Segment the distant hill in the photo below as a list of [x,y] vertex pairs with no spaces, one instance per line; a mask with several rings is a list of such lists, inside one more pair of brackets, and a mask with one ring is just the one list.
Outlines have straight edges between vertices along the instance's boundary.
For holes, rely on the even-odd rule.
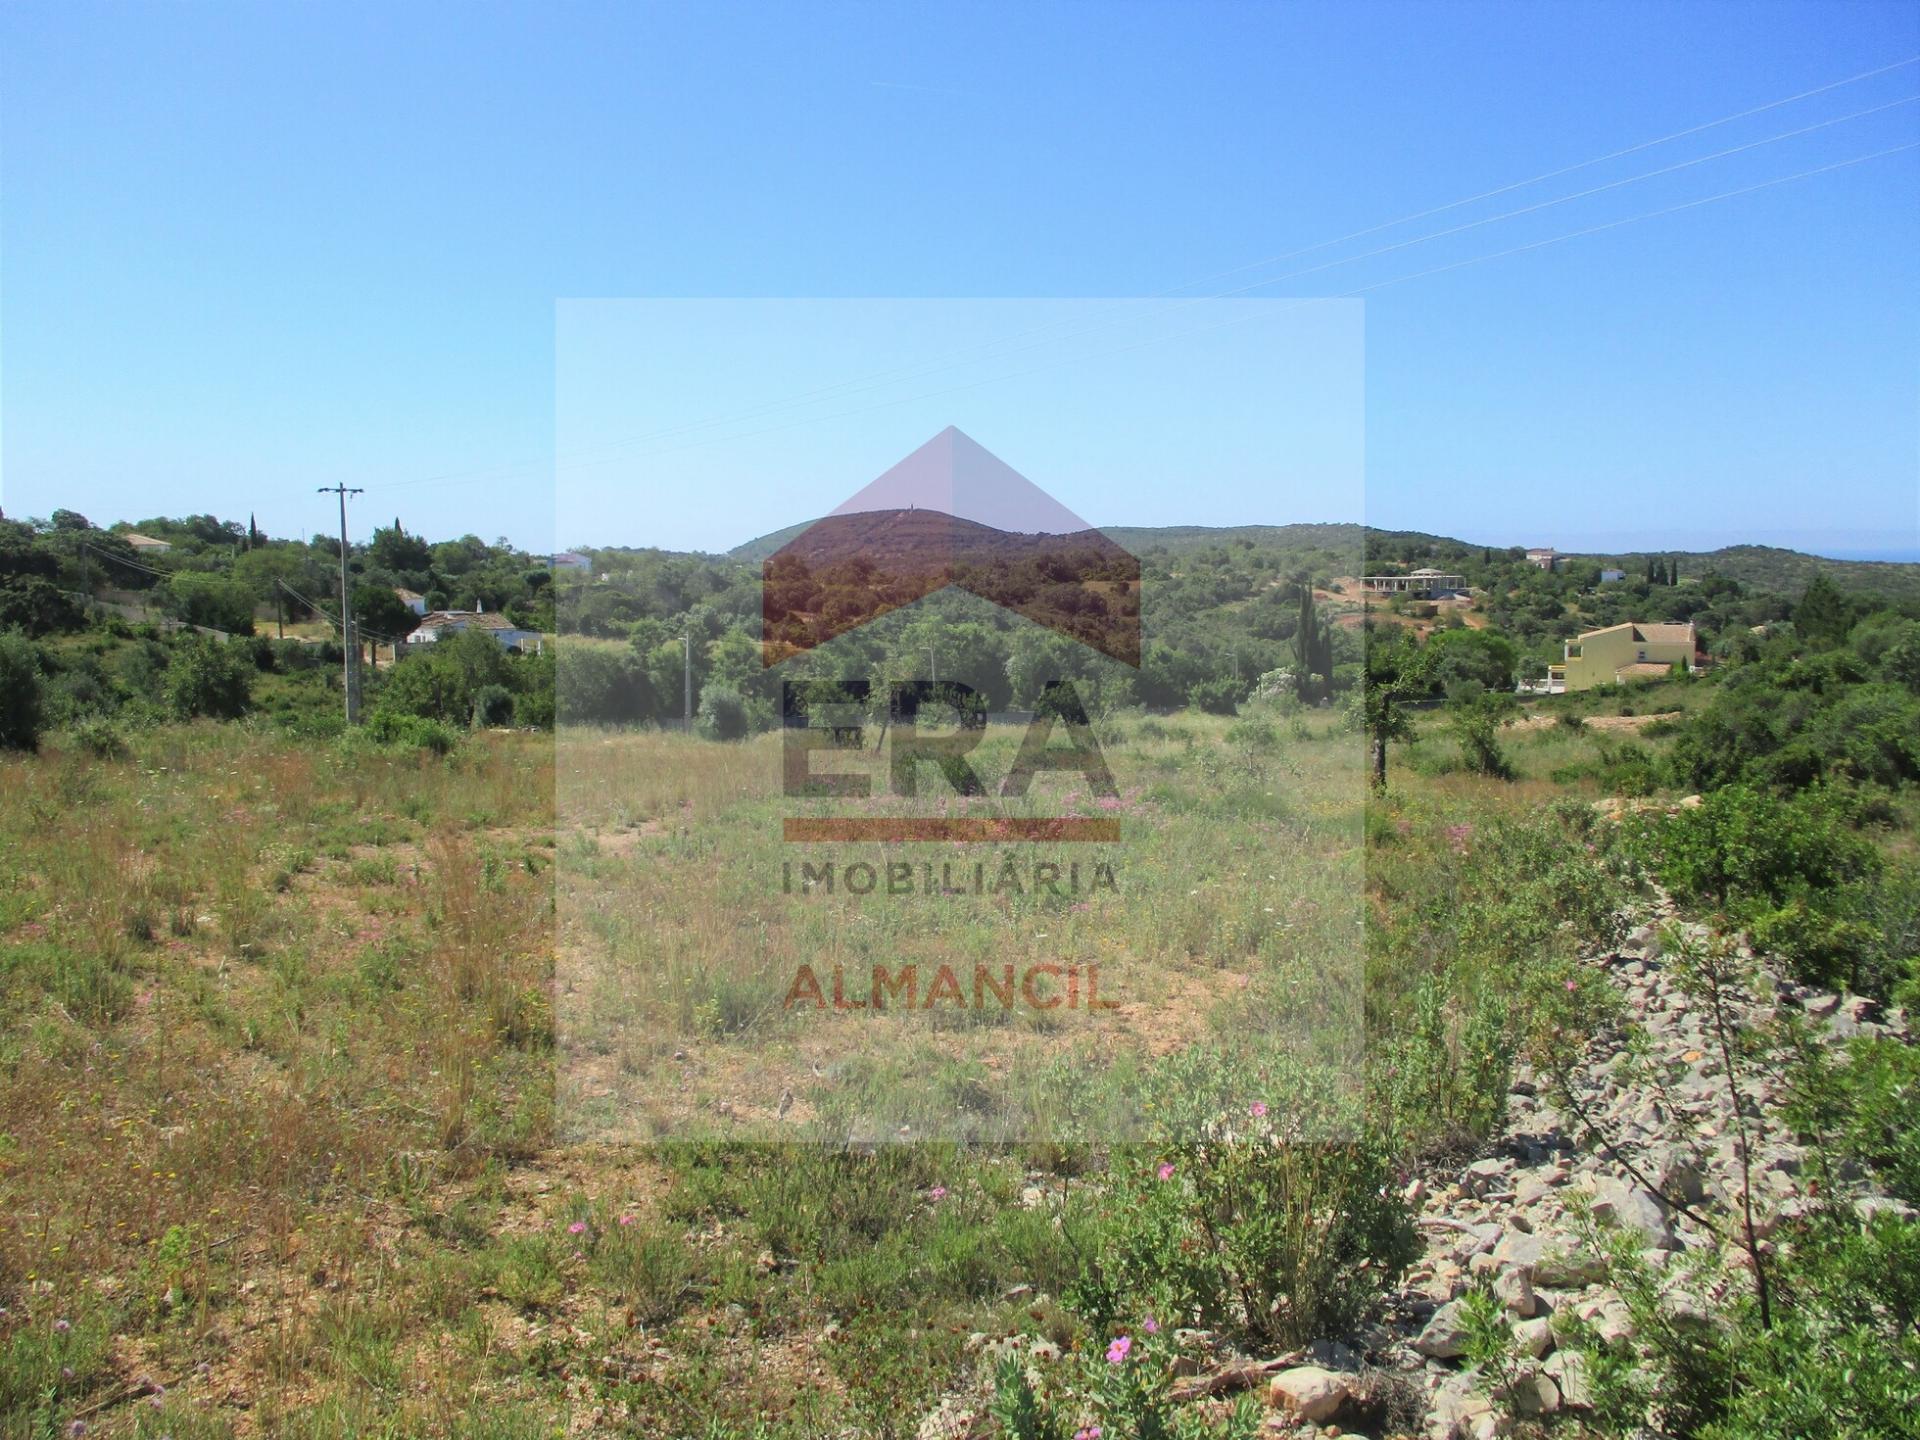
[[[1852,591],[1874,592],[1896,599],[1920,598],[1920,563],[1832,559],[1775,547],[1742,544],[1709,552],[1673,552],[1683,577],[1715,571],[1754,589],[1791,594],[1802,592],[1816,575],[1825,575],[1835,586]],[[1645,564],[1646,555],[1621,558],[1630,574]]]
[[[1820,574],[1846,591],[1879,593],[1891,599],[1920,599],[1920,563],[1835,559],[1777,547],[1743,544],[1707,552],[1677,550],[1653,552],[1567,553],[1567,558],[1618,566],[1634,576],[1643,572],[1650,557],[1677,561],[1683,579],[1716,572],[1755,590],[1795,596]],[[1456,562],[1489,550],[1498,556],[1508,549],[1424,532],[1388,530],[1345,523],[1226,526],[1106,526],[1100,533],[1139,556],[1161,551],[1176,554],[1244,542],[1288,552],[1323,551],[1333,555],[1355,555],[1363,534],[1370,553],[1389,546],[1399,553],[1411,548],[1428,552],[1434,560]],[[751,562],[763,560],[817,522],[802,522],[745,543],[728,552],[729,558]]]
[[[1307,523],[1286,525],[1251,525],[1227,527],[1183,526],[1153,527],[1121,526],[1100,527],[1100,534],[1138,555],[1157,549],[1176,553],[1242,541],[1289,550],[1324,549],[1330,551],[1355,551],[1364,527],[1349,523]],[[729,558],[750,561],[763,560],[818,522],[810,521],[789,526],[747,542],[727,552]]]

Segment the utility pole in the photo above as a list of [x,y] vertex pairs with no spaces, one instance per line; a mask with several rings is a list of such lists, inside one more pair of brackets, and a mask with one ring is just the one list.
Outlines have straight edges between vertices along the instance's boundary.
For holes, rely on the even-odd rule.
[[930,667],[930,682],[937,686],[937,660],[934,646],[929,643],[928,648]]
[[318,493],[336,493],[339,499],[340,541],[341,631],[344,656],[344,684],[346,721],[350,726],[359,723],[359,650],[352,620],[348,562],[349,556],[346,517],[346,496],[365,492],[362,488],[339,484],[333,487],[317,487]]
[[683,705],[684,715],[683,728],[685,733],[692,734],[693,706],[691,679],[691,629],[683,632]]

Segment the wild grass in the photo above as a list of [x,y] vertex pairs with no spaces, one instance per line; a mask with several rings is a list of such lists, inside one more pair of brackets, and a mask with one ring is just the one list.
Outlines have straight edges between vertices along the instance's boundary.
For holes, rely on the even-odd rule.
[[[1147,1055],[1229,1026],[1316,1044],[1357,1019],[1363,784],[1359,739],[1322,714],[1293,736],[1256,720],[1108,721],[1104,751],[1120,795],[1096,802],[1076,777],[1043,774],[1025,799],[962,799],[931,778],[919,798],[890,797],[878,759],[828,751],[826,765],[871,774],[875,788],[861,815],[1089,815],[1119,820],[1119,844],[797,844],[783,840],[784,817],[840,810],[780,794],[780,735],[722,747],[670,733],[563,732],[560,739],[557,1024],[563,1043],[564,1115],[581,1133],[642,1137],[686,1130],[793,1137],[803,1119],[831,1117],[850,1134],[966,1134],[1003,1139],[1050,1134],[1062,1124],[1060,1060],[1103,1046],[1100,1064],[1071,1073],[1077,1089],[1099,1070],[1124,1083],[1123,1057]],[[1105,1012],[1004,1004],[979,976],[1003,982],[1008,964],[1096,971]],[[969,759],[983,776],[1009,770],[1024,729],[995,725]],[[847,893],[847,865],[897,866],[902,889]],[[876,966],[894,983],[911,966],[918,1004],[876,990]],[[945,966],[958,984],[938,1005],[925,1003]],[[790,1122],[775,1112],[785,1092],[800,1100]],[[801,988],[803,970],[822,987],[819,1005]],[[1130,1125],[1120,1095],[1104,1118]],[[1018,883],[992,894],[1009,862]],[[835,876],[831,894],[808,871]]]
[[[42,1437],[75,1421],[111,1435],[544,1435],[569,1425],[637,1436],[902,1435],[971,1368],[967,1336],[1025,1332],[1071,1349],[1091,1336],[1088,1312],[1065,1303],[1117,1232],[1115,1162],[1160,1057],[1190,1042],[1267,1038],[1337,1074],[1365,1075],[1363,1041],[1400,1067],[1369,1107],[1398,1124],[1420,1106],[1471,1133],[1503,1078],[1478,1062],[1483,997],[1511,986],[1522,949],[1548,973],[1602,901],[1586,866],[1553,866],[1572,830],[1534,828],[1531,794],[1582,752],[1543,752],[1512,784],[1400,766],[1389,802],[1365,814],[1359,738],[1320,711],[1284,720],[1119,717],[1100,731],[1122,792],[1120,846],[1055,847],[1116,857],[1119,894],[970,896],[958,919],[941,898],[784,894],[776,738],[719,746],[668,734],[563,736],[559,752],[509,734],[477,737],[445,759],[205,725],[132,731],[123,757],[52,741],[38,759],[0,762],[0,1435]],[[1096,1036],[1079,1016],[962,1011],[794,1016],[779,1004],[799,961],[844,968],[860,996],[873,966],[1097,961],[1122,1022]],[[564,1143],[583,1118],[616,1133],[638,1113],[658,1122],[658,1143]],[[1018,735],[994,735],[980,764],[998,774]],[[1499,867],[1530,866],[1538,882],[1503,892]],[[610,973],[587,963],[587,942],[621,961]],[[1064,801],[1042,780],[1028,810]]]

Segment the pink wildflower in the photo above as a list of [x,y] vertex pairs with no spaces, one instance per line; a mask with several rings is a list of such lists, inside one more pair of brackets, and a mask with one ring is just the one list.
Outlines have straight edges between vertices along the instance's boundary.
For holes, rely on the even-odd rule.
[[1250,1115],[1254,1118],[1264,1118],[1269,1111],[1264,1101],[1255,1101],[1249,1108]]
[[60,1318],[55,1320],[52,1327],[55,1332],[64,1334],[70,1331],[71,1327],[70,1322],[64,1318]]
[[1158,1178],[1163,1182],[1171,1179],[1175,1172],[1175,1165],[1170,1161],[1161,1163],[1158,1169]]
[[1114,1339],[1109,1346],[1106,1353],[1106,1359],[1109,1364],[1117,1365],[1125,1362],[1132,1347],[1132,1340],[1130,1336],[1123,1335]]
[[627,1226],[633,1223],[633,1217],[629,1214],[624,1214],[619,1217],[618,1222],[620,1226]]
[[567,1227],[570,1234],[578,1235],[584,1233],[587,1228],[585,1221],[574,1221]]
[[1148,1335],[1157,1334],[1160,1328],[1156,1319],[1149,1315],[1145,1320],[1142,1328]]
[[947,1187],[936,1185],[929,1192],[930,1199],[937,1202],[945,1198],[948,1193]]
[[1577,991],[1577,981],[1570,979],[1565,982],[1565,987],[1568,992],[1572,993]]

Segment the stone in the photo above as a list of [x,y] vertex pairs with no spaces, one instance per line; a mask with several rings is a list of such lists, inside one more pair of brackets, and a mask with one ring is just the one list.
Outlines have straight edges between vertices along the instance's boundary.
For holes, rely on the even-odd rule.
[[1575,1240],[1557,1232],[1547,1231],[1530,1234],[1514,1230],[1506,1233],[1494,1250],[1495,1258],[1508,1268],[1524,1267],[1529,1271],[1532,1284],[1553,1289],[1575,1289],[1604,1278],[1605,1266],[1601,1258],[1583,1250]]
[[1472,1162],[1462,1175],[1462,1186],[1469,1194],[1484,1195],[1507,1188],[1506,1182],[1512,1163],[1495,1157]]
[[1550,1319],[1544,1318],[1524,1320],[1515,1325],[1512,1332],[1514,1343],[1521,1353],[1535,1359],[1543,1358],[1555,1345]]
[[1598,1218],[1641,1233],[1650,1244],[1665,1249],[1673,1248],[1675,1240],[1665,1207],[1650,1191],[1629,1182],[1602,1176],[1593,1183],[1592,1213]]
[[1412,1343],[1418,1353],[1436,1359],[1447,1359],[1457,1357],[1465,1352],[1466,1334],[1461,1302],[1451,1300],[1436,1311]]
[[1308,1365],[1290,1368],[1275,1375],[1270,1383],[1269,1398],[1272,1405],[1308,1421],[1317,1422],[1332,1418],[1352,1396],[1354,1380],[1352,1375]]
[[1663,1194],[1672,1195],[1687,1205],[1698,1205],[1705,1199],[1705,1176],[1697,1159],[1681,1147],[1669,1144],[1655,1147],[1649,1154],[1645,1172]]
[[1432,1396],[1429,1414],[1429,1435],[1445,1437],[1475,1434],[1477,1426],[1485,1420],[1497,1420],[1491,1400],[1479,1392],[1477,1375],[1470,1372],[1449,1377]]
[[1583,1358],[1576,1352],[1556,1349],[1542,1365],[1542,1373],[1554,1381],[1560,1393],[1561,1402],[1568,1407],[1589,1408],[1592,1403],[1592,1393]]
[[1533,1315],[1538,1306],[1529,1271],[1524,1267],[1515,1266],[1499,1273],[1493,1282],[1494,1293],[1513,1314],[1523,1319]]

